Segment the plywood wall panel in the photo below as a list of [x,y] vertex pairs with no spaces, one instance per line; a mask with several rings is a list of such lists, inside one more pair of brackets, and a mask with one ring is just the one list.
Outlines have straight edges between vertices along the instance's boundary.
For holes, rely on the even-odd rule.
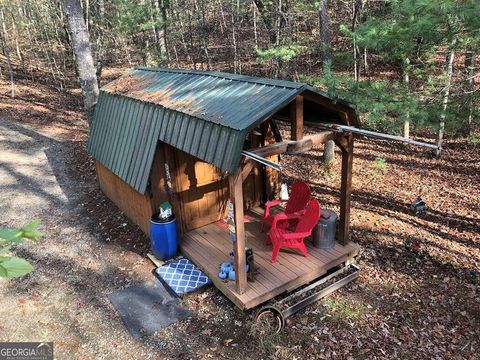
[[175,150],[175,159],[176,165],[175,174],[177,190],[176,195],[180,202],[182,209],[182,227],[187,231],[209,224],[225,217],[226,204],[228,195],[228,183],[227,179],[223,177],[223,172],[218,168],[211,164],[202,161],[186,153],[179,150]]
[[143,230],[145,234],[149,235],[150,218],[153,212],[152,209],[152,205],[149,194],[142,194],[138,192],[108,169],[98,161],[95,161],[98,181],[101,189],[109,199],[135,223]]

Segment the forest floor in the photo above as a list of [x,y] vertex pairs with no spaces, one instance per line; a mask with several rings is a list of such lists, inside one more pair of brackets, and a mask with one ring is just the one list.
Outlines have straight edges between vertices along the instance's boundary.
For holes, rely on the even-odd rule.
[[[17,84],[17,99],[8,98],[8,83],[0,82],[0,226],[19,226],[33,218],[42,218],[44,237],[39,243],[23,245],[17,252],[31,260],[35,267],[34,273],[15,280],[0,280],[0,341],[54,341],[57,359],[202,359],[215,358],[250,359],[268,358],[281,359],[477,359],[480,352],[480,285],[470,277],[471,270],[480,270],[480,145],[463,140],[448,140],[442,158],[436,160],[428,150],[399,144],[358,140],[355,152],[352,203],[352,239],[363,248],[358,260],[362,270],[358,279],[326,299],[289,318],[286,329],[279,335],[263,337],[251,330],[254,311],[244,313],[238,310],[214,288],[186,296],[182,304],[190,309],[193,316],[141,340],[131,338],[106,295],[131,284],[152,280],[152,265],[147,258],[148,240],[101,192],[96,182],[93,163],[85,151],[87,126],[82,114],[79,91],[69,90],[59,92],[40,82],[20,78]],[[323,206],[338,210],[340,158],[328,169],[319,165],[321,151],[315,150],[303,155],[284,157],[285,180],[306,179]],[[426,215],[420,217],[411,213],[410,204],[420,194],[430,207]],[[405,245],[406,240],[415,243],[414,249]]]

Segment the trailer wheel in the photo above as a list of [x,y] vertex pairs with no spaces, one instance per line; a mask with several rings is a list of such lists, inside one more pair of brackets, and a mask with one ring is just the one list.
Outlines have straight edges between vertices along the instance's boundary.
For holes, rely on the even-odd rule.
[[277,334],[284,328],[285,324],[285,320],[281,311],[277,308],[272,306],[268,306],[261,309],[257,313],[255,318],[256,326],[260,334],[266,335],[270,335]]

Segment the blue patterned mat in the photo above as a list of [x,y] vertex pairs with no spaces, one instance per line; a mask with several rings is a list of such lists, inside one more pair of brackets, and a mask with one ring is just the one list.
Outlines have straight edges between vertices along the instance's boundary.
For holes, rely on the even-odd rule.
[[211,284],[211,280],[191,262],[185,258],[164,265],[155,269],[155,274],[179,296],[180,296],[186,293],[194,291],[208,284]]

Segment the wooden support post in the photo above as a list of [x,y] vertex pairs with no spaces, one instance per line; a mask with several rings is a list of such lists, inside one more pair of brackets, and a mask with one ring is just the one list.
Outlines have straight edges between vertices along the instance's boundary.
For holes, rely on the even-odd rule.
[[242,188],[243,180],[241,167],[239,167],[235,174],[229,176],[229,180],[230,200],[234,206],[235,238],[233,245],[233,249],[235,257],[234,265],[235,271],[235,276],[236,290],[238,294],[242,294],[246,291],[247,283],[245,248],[244,212],[243,205],[243,192]]
[[342,152],[341,186],[340,197],[340,208],[339,231],[339,244],[345,245],[350,241],[350,213],[351,203],[352,181],[353,153],[353,142],[354,144],[353,134],[348,134],[347,136],[336,141]]
[[303,105],[303,96],[299,95],[291,102],[290,109],[291,131],[291,140],[297,141],[298,140],[302,140],[303,136],[303,122],[304,118]]

